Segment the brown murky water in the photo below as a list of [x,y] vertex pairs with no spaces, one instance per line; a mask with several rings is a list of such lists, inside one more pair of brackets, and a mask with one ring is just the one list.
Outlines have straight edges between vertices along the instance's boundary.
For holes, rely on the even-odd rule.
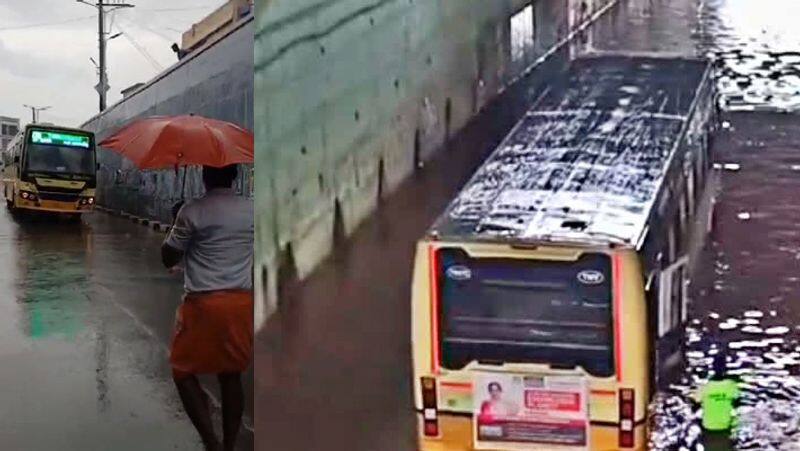
[[715,215],[715,227],[692,284],[693,320],[687,332],[689,370],[686,379],[664,398],[653,405],[657,426],[652,449],[670,449],[682,445],[690,448],[699,440],[698,407],[685,395],[703,384],[706,379],[713,354],[720,352],[727,354],[729,373],[740,379],[743,391],[742,406],[738,409],[739,425],[732,435],[732,449],[793,450],[800,446],[800,343],[800,309],[796,301],[800,296],[800,228],[800,200],[796,194],[800,189],[800,124],[795,116],[769,113],[735,113],[726,118],[727,129],[719,134],[715,147],[722,172],[721,190]]
[[699,424],[699,409],[686,394],[704,383],[713,354],[720,351],[728,355],[730,371],[741,379],[744,392],[742,406],[738,409],[739,425],[728,443],[705,443],[707,449],[799,450],[800,398],[798,386],[798,328],[800,313],[794,302],[800,287],[797,271],[800,258],[800,216],[795,194],[800,188],[800,154],[797,150],[800,133],[796,116],[773,113],[795,111],[800,105],[800,30],[794,24],[800,3],[784,0],[751,1],[745,0],[680,0],[670,1],[625,1],[598,31],[600,50],[660,51],[707,56],[717,61],[716,79],[724,111],[750,111],[729,116],[713,150],[723,170],[721,194],[717,208],[714,234],[693,277],[693,321],[687,332],[689,370],[684,381],[653,403],[654,425],[651,445],[652,449],[693,449],[704,442]]
[[700,3],[699,12],[700,27],[698,38],[700,51],[719,59],[718,83],[726,108],[733,110],[754,111],[796,111],[800,106],[800,34],[795,19],[800,16],[800,3],[789,0],[769,0],[756,2],[744,0],[706,0]]

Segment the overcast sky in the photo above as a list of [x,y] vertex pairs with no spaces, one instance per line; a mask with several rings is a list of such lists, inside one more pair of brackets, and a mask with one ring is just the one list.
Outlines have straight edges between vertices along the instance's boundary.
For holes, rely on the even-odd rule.
[[[22,105],[51,106],[49,110],[40,113],[39,120],[70,126],[78,126],[98,112],[98,95],[94,88],[98,80],[97,70],[89,58],[98,59],[96,9],[73,0],[0,0],[0,115],[22,118],[23,125],[31,120],[31,112]],[[111,22],[112,34],[123,31],[124,35],[108,42],[109,106],[121,99],[121,90],[138,82],[148,81],[162,70],[177,62],[177,58],[170,47],[173,42],[180,43],[182,32],[224,3],[225,0],[126,0],[137,7],[115,11]]]

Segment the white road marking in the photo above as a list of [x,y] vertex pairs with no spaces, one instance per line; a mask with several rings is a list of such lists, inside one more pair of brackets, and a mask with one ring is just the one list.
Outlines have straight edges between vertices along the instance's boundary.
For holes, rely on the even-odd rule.
[[[113,291],[107,287],[95,282],[94,286],[106,292],[104,298],[109,299],[117,308],[128,316],[133,322],[135,326],[152,339],[158,343],[159,347],[165,356],[169,356],[169,347],[160,340],[158,336],[152,328],[148,326],[131,311],[128,307],[117,301],[113,295]],[[201,386],[209,398],[215,409],[221,409],[221,403],[213,393],[201,384]],[[252,433],[254,433],[253,421],[247,414],[243,415],[242,424],[243,428]]]

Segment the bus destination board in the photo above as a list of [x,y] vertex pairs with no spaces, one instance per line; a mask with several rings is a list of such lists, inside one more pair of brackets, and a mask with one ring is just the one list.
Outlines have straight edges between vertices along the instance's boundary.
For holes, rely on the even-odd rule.
[[34,144],[55,145],[60,146],[71,147],[90,148],[90,138],[89,136],[70,133],[47,131],[33,131],[31,135],[31,143]]

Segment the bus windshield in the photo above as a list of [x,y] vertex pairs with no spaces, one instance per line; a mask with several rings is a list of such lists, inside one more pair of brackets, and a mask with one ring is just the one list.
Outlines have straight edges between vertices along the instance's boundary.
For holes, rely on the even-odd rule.
[[594,376],[605,377],[613,375],[611,267],[609,256],[602,254],[585,254],[576,261],[551,261],[503,258],[473,258],[460,249],[446,248],[438,250],[442,367],[459,370],[473,360],[488,363],[540,363],[559,368],[581,367]]
[[89,136],[73,134],[38,131],[33,131],[26,147],[26,170],[30,172],[38,172],[72,174],[95,175],[95,154]]

